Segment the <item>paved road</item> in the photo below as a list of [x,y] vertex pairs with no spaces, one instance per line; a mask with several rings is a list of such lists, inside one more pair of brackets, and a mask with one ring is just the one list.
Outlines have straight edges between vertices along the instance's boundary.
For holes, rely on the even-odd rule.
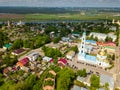
[[116,46],[116,54],[115,67],[115,73],[114,73],[116,77],[115,78],[115,87],[120,87],[120,31],[119,34],[119,44],[117,48]]
[[[77,55],[75,57],[73,61],[68,60],[68,62],[70,66],[73,66],[73,65],[79,68],[78,69],[83,69],[84,67],[87,71],[90,71],[90,70],[93,71],[95,74],[97,71],[99,74],[105,74],[106,75],[112,76],[112,73],[109,72],[104,70],[104,69],[102,69],[102,68],[94,65],[94,66],[92,66],[93,64],[91,64],[91,66],[90,65],[88,65],[88,63],[85,62],[82,62],[82,63],[77,63]],[[84,63],[83,65],[82,63]],[[86,65],[87,64],[87,65]]]

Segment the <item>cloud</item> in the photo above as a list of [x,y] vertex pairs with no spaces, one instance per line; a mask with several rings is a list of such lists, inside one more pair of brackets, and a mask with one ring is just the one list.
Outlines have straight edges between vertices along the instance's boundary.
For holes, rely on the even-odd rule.
[[46,6],[50,7],[48,6],[53,7],[58,7],[56,6],[60,7],[64,7],[62,6],[68,7],[69,6],[73,7],[74,6],[78,7],[81,6],[81,7],[88,6],[111,6],[109,7],[115,6],[119,6],[120,4],[120,0],[0,0],[0,6]]

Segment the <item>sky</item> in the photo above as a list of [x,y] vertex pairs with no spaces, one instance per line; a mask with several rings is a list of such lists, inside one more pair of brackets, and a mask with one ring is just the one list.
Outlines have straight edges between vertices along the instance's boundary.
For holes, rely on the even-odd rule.
[[120,7],[120,0],[0,0],[0,6],[21,6],[36,7]]

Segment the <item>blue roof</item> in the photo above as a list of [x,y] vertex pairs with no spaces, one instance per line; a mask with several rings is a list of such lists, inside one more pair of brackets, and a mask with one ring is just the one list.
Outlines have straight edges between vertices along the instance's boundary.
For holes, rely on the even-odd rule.
[[86,55],[86,57],[85,57],[87,61],[96,63],[97,62],[96,57],[97,56]]
[[97,44],[96,43],[96,41],[92,40],[86,40],[86,42],[91,43]]

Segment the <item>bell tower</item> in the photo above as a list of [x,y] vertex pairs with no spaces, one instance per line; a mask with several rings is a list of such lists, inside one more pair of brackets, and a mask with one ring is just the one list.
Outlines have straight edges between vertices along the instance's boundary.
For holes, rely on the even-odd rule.
[[81,43],[78,47],[79,51],[78,56],[78,61],[82,59],[83,60],[85,60],[86,53],[85,52],[85,46],[86,36],[86,32],[84,32],[82,38],[81,39]]

